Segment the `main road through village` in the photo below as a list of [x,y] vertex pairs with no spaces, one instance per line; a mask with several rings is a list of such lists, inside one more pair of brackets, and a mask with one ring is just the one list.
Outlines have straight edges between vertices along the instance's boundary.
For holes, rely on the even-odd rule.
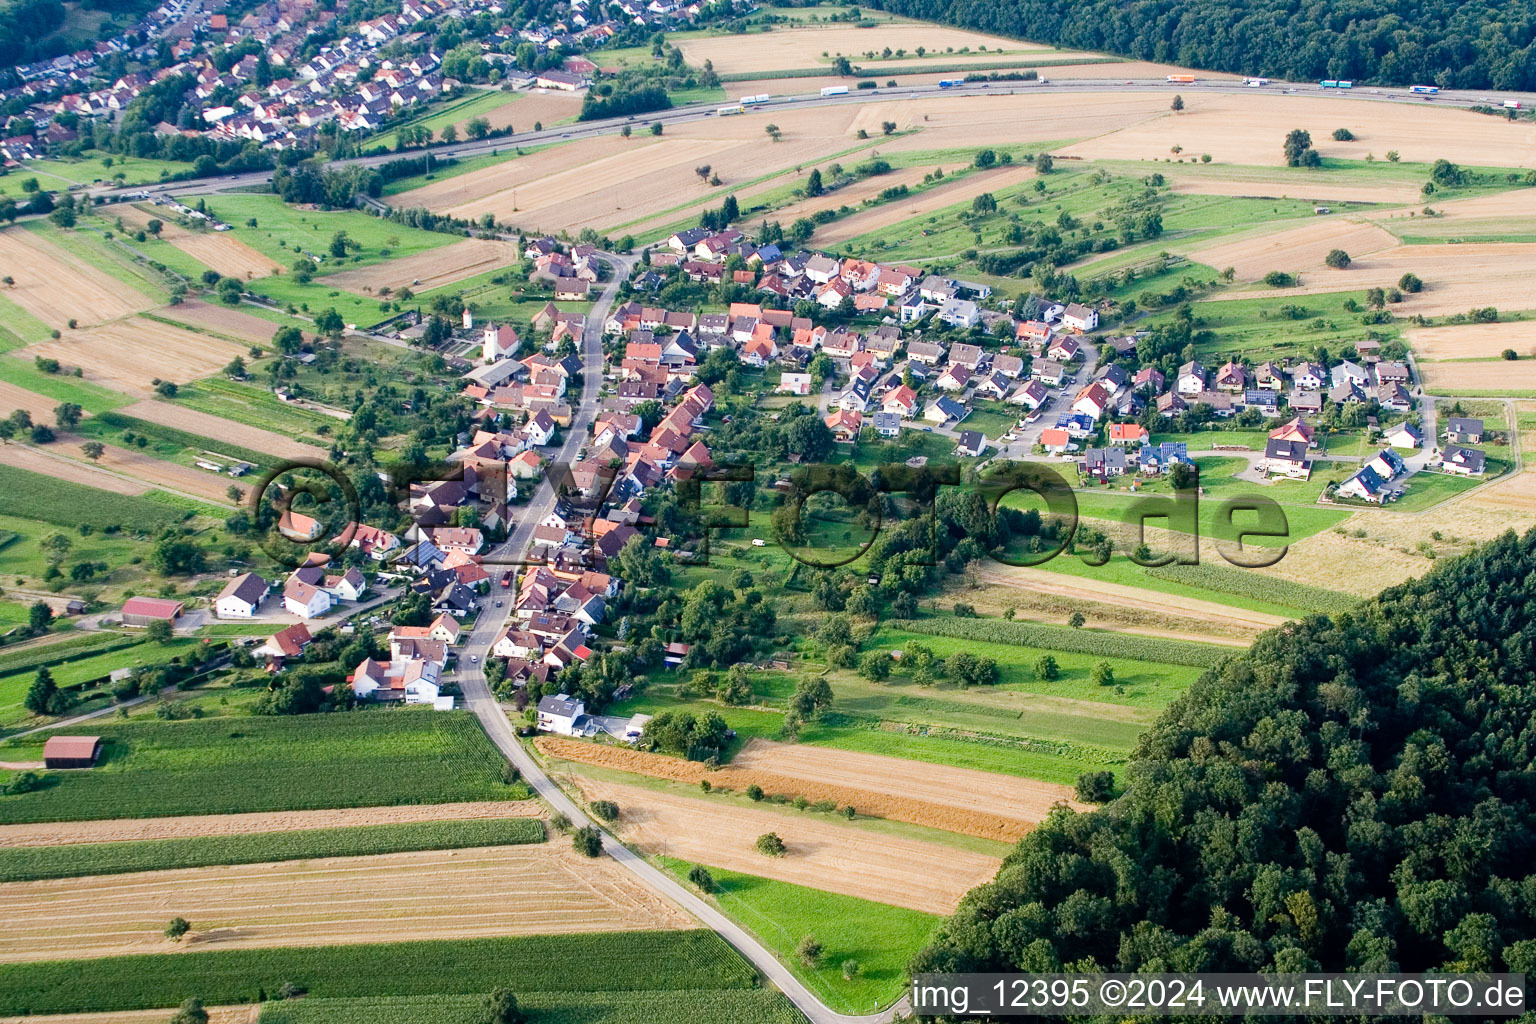
[[[881,1013],[858,1017],[836,1013],[820,1001],[774,954],[728,917],[603,831],[603,851],[642,882],[694,915],[735,947],[815,1024],[874,1024],[890,1020],[902,1002]],[[514,602],[508,599],[500,610],[488,601],[467,640],[458,663],[457,676],[468,707],[477,715],[487,734],[542,800],[577,826],[598,826],[544,772],[536,760],[519,742],[507,712],[490,690],[483,670],[495,636],[513,615]],[[603,377],[602,331],[621,282],[628,277],[635,258],[605,254],[601,256],[613,274],[590,310],[582,343],[583,385],[579,403],[573,406],[572,421],[550,463],[574,463],[600,406],[599,393]],[[546,475],[506,541],[486,561],[521,559],[528,551],[535,526],[552,511],[558,498],[554,482]]]
[[[823,1003],[779,959],[746,930],[607,833],[581,810],[546,774],[518,740],[508,715],[488,686],[483,672],[493,639],[512,614],[511,600],[499,614],[493,605],[485,609],[469,635],[457,675],[468,707],[478,716],[487,734],[539,797],[577,826],[594,826],[603,834],[603,852],[647,885],[675,902],[726,939],[815,1024],[883,1024],[907,1006],[905,998],[880,1013],[858,1016],[837,1013]],[[560,449],[551,462],[574,463],[597,413],[604,365],[601,334],[619,286],[634,266],[634,257],[602,254],[612,274],[589,313],[582,349],[583,389]],[[614,118],[488,140],[432,147],[433,156],[461,158],[511,151],[517,147],[593,137],[618,131],[624,124],[689,122],[718,115],[715,104],[702,104],[630,118]],[[1046,91],[1071,93],[1167,91],[1229,93],[1248,93],[1242,81],[1212,80],[1172,84],[1159,80],[1136,81],[1075,79],[1051,82],[975,82],[949,87],[944,94],[977,97]],[[796,109],[880,101],[940,92],[937,85],[859,90],[836,96],[810,95],[774,97],[764,109]],[[534,527],[553,509],[557,498],[554,484],[546,477],[506,542],[495,553],[500,558],[518,558],[528,551]],[[1299,95],[1327,95],[1374,102],[1425,103],[1402,88],[1356,88],[1348,92],[1324,91],[1317,85],[1271,81],[1264,90]],[[189,181],[91,190],[92,194],[124,198],[136,194],[161,194],[209,189],[208,178],[200,184]],[[1463,108],[1510,99],[1533,100],[1530,94],[1443,91],[1433,100],[1437,105]],[[242,188],[270,181],[271,172],[253,172],[214,179],[213,190]],[[400,153],[342,161],[370,166],[400,157]]]

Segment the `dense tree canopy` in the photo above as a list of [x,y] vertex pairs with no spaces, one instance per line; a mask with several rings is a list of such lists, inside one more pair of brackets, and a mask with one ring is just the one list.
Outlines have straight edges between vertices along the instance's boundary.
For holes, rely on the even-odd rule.
[[1121,797],[1095,813],[1057,812],[1018,844],[993,882],[971,892],[913,970],[1051,970],[1092,959],[1099,967],[1129,971],[1536,970],[1536,643],[1536,533],[1519,538],[1512,534],[1332,620],[1319,616],[1265,633],[1248,652],[1208,673],[1142,737]]
[[1328,4],[1262,0],[1226,4],[1217,0],[1090,0],[1068,3],[1058,0],[874,0],[869,7],[1060,45],[1208,69],[1300,79],[1353,79],[1395,84],[1429,82],[1450,88],[1536,89],[1536,7],[1531,0],[1460,3],[1449,0],[1355,0]]

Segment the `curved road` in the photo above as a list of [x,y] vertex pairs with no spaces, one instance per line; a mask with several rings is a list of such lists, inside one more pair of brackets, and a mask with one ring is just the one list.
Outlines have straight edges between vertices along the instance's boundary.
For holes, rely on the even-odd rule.
[[[1195,95],[1206,93],[1225,94],[1278,93],[1290,95],[1341,98],[1373,102],[1424,104],[1462,108],[1484,105],[1498,106],[1508,99],[1519,100],[1527,110],[1536,104],[1536,94],[1486,91],[1443,91],[1432,98],[1410,94],[1406,87],[1356,87],[1348,91],[1322,89],[1317,83],[1289,83],[1276,79],[1256,90],[1235,79],[1208,79],[1187,83],[1169,83],[1160,79],[1051,79],[1046,67],[1046,80],[1033,82],[967,82],[942,90],[937,84],[849,90],[845,95],[823,96],[818,93],[773,97],[759,108],[768,111],[866,103],[938,94],[977,97],[1047,92],[1052,94],[1161,91]],[[678,124],[717,116],[718,104],[709,102],[629,117],[604,119],[490,139],[335,161],[337,165],[374,166],[404,157],[417,157],[429,152],[436,158],[462,158],[495,154],[520,147],[596,137],[619,131],[623,126],[642,127],[651,123]],[[94,186],[86,190],[90,195],[111,196],[145,193],[154,195],[180,192],[237,189],[268,182],[273,174],[269,170],[217,177],[125,187]],[[870,69],[865,77],[877,75],[879,69]]]

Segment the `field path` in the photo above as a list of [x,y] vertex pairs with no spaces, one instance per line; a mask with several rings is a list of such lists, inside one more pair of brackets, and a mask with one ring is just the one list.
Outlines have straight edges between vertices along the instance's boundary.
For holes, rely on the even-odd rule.
[[997,567],[978,570],[984,583],[1067,597],[1086,599],[1106,604],[1137,609],[1153,608],[1161,613],[1179,613],[1193,618],[1214,619],[1259,631],[1283,624],[1287,620],[1281,616],[1224,605],[1216,602],[1146,590],[1141,588],[1089,578],[1065,575],[1029,567]]
[[[582,778],[578,782],[589,799],[613,799],[620,808],[617,832],[647,854],[659,854],[934,914],[950,914],[968,890],[992,878],[1000,862],[997,858],[927,842],[882,835],[836,822],[822,816],[789,814],[724,805],[708,800]],[[788,848],[784,857],[767,857],[754,850],[756,838],[770,831],[779,834]]]
[[[154,952],[397,941],[439,938],[687,928],[692,920],[610,860],[584,858],[563,842],[532,845],[346,857],[0,884],[0,913],[8,924],[0,940],[0,963]],[[194,930],[177,945],[163,938],[165,922],[177,915],[189,920]]]
[[14,824],[0,825],[0,848],[185,838],[423,822],[540,816],[543,807],[535,800],[524,800],[350,808],[133,819]]

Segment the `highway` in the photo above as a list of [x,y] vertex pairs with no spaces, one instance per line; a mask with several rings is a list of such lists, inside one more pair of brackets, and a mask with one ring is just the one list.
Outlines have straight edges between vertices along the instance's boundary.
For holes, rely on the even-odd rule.
[[[1169,83],[1162,79],[1050,79],[1048,68],[1045,79],[1033,82],[970,82],[942,89],[938,84],[854,89],[843,95],[823,96],[817,93],[773,97],[755,110],[765,112],[839,106],[937,95],[978,98],[1024,94],[1067,95],[1085,93],[1122,92],[1140,94],[1157,91],[1188,96],[1206,94],[1275,94],[1460,108],[1501,105],[1505,100],[1519,100],[1527,110],[1536,105],[1536,94],[1471,90],[1447,90],[1430,97],[1411,94],[1406,87],[1371,87],[1360,85],[1348,90],[1324,89],[1317,83],[1290,83],[1276,80],[1256,89],[1237,79],[1206,79],[1188,83]],[[336,165],[376,166],[394,160],[431,153],[434,157],[462,159],[508,152],[517,149],[615,134],[628,124],[635,133],[647,132],[649,124],[675,125],[718,116],[719,102],[712,102],[633,116],[598,120],[501,137],[335,161]],[[242,189],[270,181],[270,170],[137,186],[93,186],[86,191],[93,196],[114,197],[135,194],[160,195]]]

